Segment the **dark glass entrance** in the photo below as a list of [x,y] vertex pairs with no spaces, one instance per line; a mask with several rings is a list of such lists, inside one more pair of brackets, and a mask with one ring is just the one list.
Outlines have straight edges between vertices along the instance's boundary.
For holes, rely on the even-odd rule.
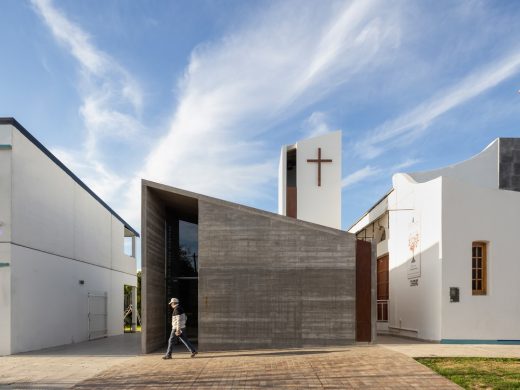
[[[197,341],[198,331],[198,224],[179,219],[175,216],[171,216],[166,222],[166,291],[168,300],[172,297],[178,298],[187,315],[187,323],[186,332],[189,339],[193,341]],[[171,308],[167,307],[167,321],[168,337],[171,330]]]

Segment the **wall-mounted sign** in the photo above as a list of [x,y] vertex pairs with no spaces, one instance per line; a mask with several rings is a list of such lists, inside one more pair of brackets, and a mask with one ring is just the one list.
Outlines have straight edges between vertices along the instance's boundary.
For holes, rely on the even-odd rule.
[[11,266],[10,265],[10,263],[6,263],[0,262],[0,268],[7,267]]
[[450,302],[459,302],[459,288],[455,287],[450,287]]
[[418,286],[419,279],[410,279],[410,285],[411,287]]
[[407,273],[408,279],[412,279],[417,278],[421,276],[421,245],[420,222],[419,218],[416,213],[412,218],[408,231],[409,231],[408,239],[409,259],[407,265]]

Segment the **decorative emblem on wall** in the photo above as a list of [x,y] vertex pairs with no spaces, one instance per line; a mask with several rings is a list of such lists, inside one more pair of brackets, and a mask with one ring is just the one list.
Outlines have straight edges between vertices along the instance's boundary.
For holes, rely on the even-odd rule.
[[318,186],[321,186],[321,164],[324,163],[330,163],[334,160],[330,159],[322,159],[321,156],[321,148],[318,148],[318,159],[307,159],[307,162],[310,163],[318,163]]
[[408,279],[412,279],[417,278],[421,276],[421,265],[420,234],[420,222],[418,217],[414,216],[409,226],[408,246],[410,253],[411,257],[408,261],[408,266],[407,271]]
[[419,242],[419,234],[417,233],[410,235],[409,240],[409,248],[412,253],[412,258],[411,262],[414,263],[416,262],[415,257],[415,250],[417,249]]

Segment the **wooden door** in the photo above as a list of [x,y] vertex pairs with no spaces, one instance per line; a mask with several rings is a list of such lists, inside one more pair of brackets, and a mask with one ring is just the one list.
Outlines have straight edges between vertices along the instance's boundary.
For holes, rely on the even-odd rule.
[[356,341],[370,342],[372,339],[371,305],[372,307],[371,290],[371,243],[366,241],[357,240],[356,251]]

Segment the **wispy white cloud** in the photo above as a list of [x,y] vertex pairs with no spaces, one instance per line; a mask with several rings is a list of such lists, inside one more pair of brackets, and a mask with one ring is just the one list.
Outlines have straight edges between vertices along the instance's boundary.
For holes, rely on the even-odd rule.
[[75,152],[58,148],[53,148],[52,153],[70,169],[76,174],[80,175],[81,179],[99,196],[105,200],[109,200],[116,199],[119,194],[123,190],[126,183],[126,179],[116,174],[110,170],[103,164],[95,160],[90,161],[79,158]]
[[473,72],[451,87],[437,94],[432,98],[420,104],[410,111],[393,120],[386,122],[368,134],[360,141],[355,144],[356,155],[369,159],[374,158],[387,151],[403,145],[407,145],[430,126],[437,118],[473,98],[496,86],[503,81],[519,72],[520,68],[520,51],[516,50],[511,54]]
[[402,170],[413,166],[421,162],[421,160],[419,159],[413,158],[409,158],[404,161],[400,163],[398,163],[390,167],[389,172],[390,170],[391,173],[403,171]]
[[89,158],[96,158],[98,142],[104,138],[115,137],[128,137],[136,133],[142,127],[136,117],[142,106],[142,93],[138,84],[123,67],[108,55],[95,47],[91,41],[91,37],[78,26],[68,20],[64,14],[56,8],[50,0],[33,0],[32,3],[35,9],[52,33],[56,40],[67,48],[69,52],[77,61],[80,66],[80,78],[79,87],[83,100],[79,111],[84,120],[87,132],[86,141],[86,151]]
[[91,44],[89,36],[80,28],[68,20],[61,11],[55,8],[51,0],[32,0],[33,8],[38,12],[57,40],[67,46],[71,53],[85,69],[90,73],[100,75],[106,71],[107,65],[110,61],[105,54],[101,53]]
[[342,188],[346,188],[363,181],[369,178],[380,174],[383,170],[379,168],[368,165],[352,173],[345,177],[342,181]]
[[[64,45],[79,63],[83,101],[80,109],[87,131],[83,160],[89,162],[87,167],[72,158],[73,154],[60,154],[94,180],[102,193],[109,193],[114,188],[104,188],[104,184],[113,181],[120,190],[124,184],[127,200],[118,209],[132,221],[139,221],[140,178],[144,178],[232,200],[249,201],[267,196],[265,189],[276,175],[278,145],[271,151],[263,136],[273,124],[306,108],[361,72],[377,68],[400,43],[399,11],[380,1],[361,1],[321,4],[310,2],[298,7],[293,3],[277,3],[250,16],[242,25],[219,40],[203,44],[194,49],[183,77],[179,82],[169,125],[164,135],[155,141],[140,170],[130,178],[117,176],[104,167],[98,154],[99,144],[106,137],[123,137],[143,129],[139,117],[143,95],[131,75],[111,57],[96,47],[88,34],[72,22],[48,0],[33,0],[34,7],[52,32],[57,41]],[[319,130],[324,131],[325,121],[321,126],[319,114],[312,119]]]
[[106,84],[102,84],[106,89],[109,87],[116,89],[120,99],[126,101],[136,109],[140,108],[142,104],[142,93],[138,84],[125,69],[118,64],[115,60],[92,44],[90,36],[78,26],[67,19],[65,15],[53,5],[52,0],[32,0],[33,7],[51,31],[54,37],[69,50],[71,55],[76,59],[81,66],[86,78],[94,76],[100,78],[102,82],[104,77],[106,82],[112,81],[113,85]]
[[[134,180],[135,189],[140,177],[232,200],[249,200],[266,195],[267,184],[273,181],[277,171],[278,145],[270,152],[262,136],[274,122],[302,110],[363,70],[376,67],[387,59],[386,53],[398,45],[400,32],[396,13],[387,12],[382,2],[362,0],[340,5],[336,3],[305,3],[304,7],[290,3],[273,3],[272,8],[256,13],[253,20],[246,20],[243,26],[228,34],[221,40],[200,46],[194,50],[180,86],[178,101],[167,133],[150,152],[143,167]],[[129,211],[137,207],[137,201],[129,199]]]
[[327,117],[325,113],[316,111],[312,113],[305,121],[303,125],[304,134],[304,138],[310,138],[322,135],[327,133],[333,131],[327,122]]
[[377,167],[368,165],[346,176],[342,181],[342,187],[345,188],[358,184],[368,179],[378,177],[385,175],[392,175],[393,173],[400,172],[404,169],[409,168],[414,165],[418,164],[422,160],[410,158],[389,167]]
[[116,173],[103,162],[106,157],[101,149],[104,141],[113,140],[120,142],[129,142],[144,130],[139,118],[143,102],[143,94],[137,82],[117,61],[94,45],[91,36],[67,18],[60,10],[56,8],[51,0],[32,0],[33,8],[47,26],[58,43],[64,46],[79,65],[79,74],[78,91],[82,100],[79,112],[85,126],[85,140],[81,148],[72,151],[56,150],[53,151],[102,197],[109,201],[116,198],[126,179]]

